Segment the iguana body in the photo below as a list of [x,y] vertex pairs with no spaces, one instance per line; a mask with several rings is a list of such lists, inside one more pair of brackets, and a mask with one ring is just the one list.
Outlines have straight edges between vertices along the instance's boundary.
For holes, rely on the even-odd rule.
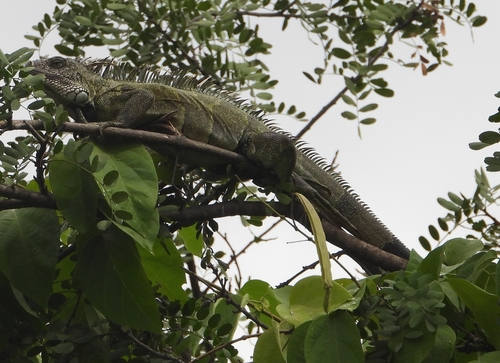
[[258,112],[243,104],[230,95],[199,84],[189,79],[167,79],[163,77],[154,77],[150,83],[136,81],[147,77],[124,75],[108,61],[86,61],[54,57],[33,62],[34,73],[45,73],[44,85],[47,93],[58,103],[62,104],[76,122],[105,122],[104,126],[135,127],[153,121],[161,122],[188,138],[240,153],[276,174],[280,181],[293,180],[296,191],[306,195],[324,215],[338,223],[353,234],[368,243],[405,258],[409,256],[408,250],[349,189],[344,181],[310,150],[303,151],[292,138],[264,122]]

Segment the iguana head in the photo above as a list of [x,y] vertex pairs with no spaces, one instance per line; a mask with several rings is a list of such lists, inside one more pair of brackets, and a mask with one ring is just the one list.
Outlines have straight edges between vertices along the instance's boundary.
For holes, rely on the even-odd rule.
[[85,107],[92,105],[95,92],[89,81],[95,78],[96,74],[90,71],[82,61],[55,56],[55,57],[42,59],[30,62],[28,65],[34,67],[33,74],[45,74],[44,84],[45,90],[49,96],[53,98],[58,103],[71,108],[76,107]]

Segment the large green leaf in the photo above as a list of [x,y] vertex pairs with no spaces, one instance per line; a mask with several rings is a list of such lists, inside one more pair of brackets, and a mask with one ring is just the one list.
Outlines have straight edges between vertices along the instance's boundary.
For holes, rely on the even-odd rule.
[[361,363],[364,361],[359,332],[353,319],[347,312],[340,310],[329,314],[321,316],[313,320],[307,332],[304,344],[304,353],[307,363],[342,363],[346,362],[353,363]]
[[63,215],[75,229],[82,233],[84,233],[95,228],[96,222],[97,200],[99,190],[96,183],[89,170],[85,169],[84,163],[78,163],[78,152],[76,149],[80,143],[73,143],[62,150],[68,150],[70,147],[75,149],[75,153],[65,152],[60,152],[54,155],[49,164],[49,181],[58,207]]
[[452,287],[465,304],[473,313],[479,325],[487,335],[490,343],[495,346],[496,349],[500,349],[500,324],[498,318],[500,314],[499,298],[498,295],[491,294],[481,289],[467,280],[458,278],[450,278],[446,280]]
[[425,273],[430,273],[436,280],[441,273],[442,272],[449,272],[455,269],[465,261],[472,256],[483,249],[484,245],[481,241],[474,239],[455,238],[448,241],[444,244],[431,251],[423,260],[417,269]]
[[52,291],[52,286],[60,243],[59,239],[60,227],[55,211],[46,209],[32,208],[0,211],[0,269],[16,289],[32,299],[38,304],[45,308]]
[[19,305],[16,300],[13,294],[11,285],[7,278],[0,272],[0,293],[2,297],[0,301],[0,347],[3,349],[6,343],[11,339],[16,327],[16,320],[17,316],[16,311]]
[[120,324],[135,328],[159,333],[161,327],[159,313],[151,286],[142,266],[135,243],[130,237],[115,227],[109,227],[104,234],[85,240],[83,236],[77,241],[77,248],[78,258],[77,267],[82,284],[83,290],[94,306],[110,319]]
[[287,363],[307,363],[304,354],[304,348],[305,340],[309,327],[312,322],[309,321],[295,328],[292,334],[288,343],[287,352]]
[[204,244],[202,236],[197,235],[197,231],[194,225],[188,227],[182,228],[178,233],[178,237],[183,243],[187,250],[194,255],[201,258],[203,252]]
[[496,351],[494,352],[489,352],[484,354],[479,357],[479,359],[470,361],[469,363],[496,363],[500,362],[500,352]]
[[455,349],[456,334],[450,326],[446,325],[440,325],[437,329],[434,345],[430,353],[424,361],[424,363],[436,363],[449,362],[452,356]]
[[158,284],[159,288],[158,291],[168,297],[172,301],[178,300],[182,302],[187,301],[187,295],[182,286],[186,281],[184,271],[182,268],[183,264],[183,260],[175,246],[171,240],[167,239],[162,241],[158,241],[154,244],[152,254],[140,247],[139,251],[144,269],[150,281],[154,284]]
[[444,246],[440,246],[430,252],[421,262],[417,270],[425,274],[429,274],[435,279],[437,279],[441,271],[444,252]]
[[143,146],[132,144],[121,144],[113,146],[104,146],[96,144],[91,155],[93,174],[97,180],[98,185],[112,211],[113,216],[109,216],[115,225],[129,235],[147,250],[151,250],[159,229],[159,217],[155,207],[157,198],[158,184],[157,175],[150,155]]
[[[322,277],[318,276],[309,276],[299,281],[290,291],[289,305],[283,304],[277,306],[277,311],[283,319],[296,326],[298,326],[305,322],[313,319],[321,315],[325,315],[324,306],[324,281]],[[334,281],[332,281],[331,293],[327,305],[328,312],[333,311],[346,302],[352,299],[352,295],[341,285]]]
[[274,330],[272,327],[259,337],[256,344],[254,351],[253,358],[254,363],[285,363],[285,361],[279,347]]
[[255,307],[257,308],[261,306],[269,310],[272,314],[276,314],[276,307],[279,303],[279,302],[275,295],[275,292],[267,282],[260,280],[248,280],[238,292],[239,295],[244,296],[246,295],[247,300],[253,302]]
[[471,239],[455,238],[448,241],[444,244],[444,263],[450,266],[462,263],[463,262],[484,248],[484,246],[482,242],[476,239]]

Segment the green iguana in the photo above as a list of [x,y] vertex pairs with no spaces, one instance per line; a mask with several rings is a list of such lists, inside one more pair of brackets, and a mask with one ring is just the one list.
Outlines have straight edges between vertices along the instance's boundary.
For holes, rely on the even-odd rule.
[[34,67],[33,73],[45,75],[44,86],[47,93],[58,104],[62,104],[76,122],[100,122],[105,127],[112,126],[132,128],[154,121],[162,123],[190,139],[237,152],[274,173],[280,181],[293,181],[295,191],[304,194],[322,214],[365,242],[404,258],[408,259],[409,251],[352,191],[345,181],[308,147],[263,119],[262,113],[228,93],[217,89],[214,85],[185,76],[173,77],[141,70],[130,72],[108,60],[87,60],[53,57],[32,62],[28,65]]

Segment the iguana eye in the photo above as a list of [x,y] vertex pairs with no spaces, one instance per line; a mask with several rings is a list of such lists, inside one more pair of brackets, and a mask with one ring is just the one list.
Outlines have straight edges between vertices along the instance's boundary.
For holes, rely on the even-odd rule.
[[61,57],[54,57],[50,59],[49,60],[49,65],[53,68],[59,69],[64,67],[66,63],[66,62],[65,58]]

